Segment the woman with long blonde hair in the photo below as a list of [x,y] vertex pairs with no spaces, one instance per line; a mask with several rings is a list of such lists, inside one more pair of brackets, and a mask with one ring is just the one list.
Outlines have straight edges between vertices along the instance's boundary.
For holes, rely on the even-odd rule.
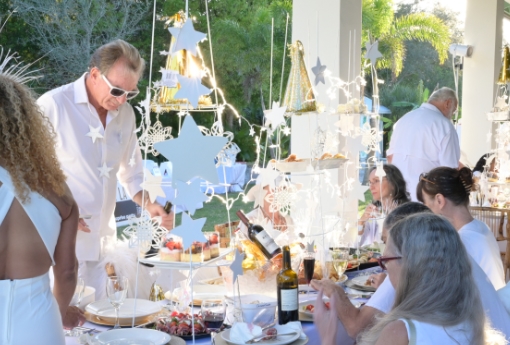
[[[0,74],[0,343],[4,345],[17,344],[64,344],[63,321],[76,286],[76,267],[75,246],[78,217],[77,207],[65,181],[65,177],[56,158],[52,127],[39,109],[30,91],[17,76]],[[53,293],[50,289],[48,271],[52,265],[55,279]]]

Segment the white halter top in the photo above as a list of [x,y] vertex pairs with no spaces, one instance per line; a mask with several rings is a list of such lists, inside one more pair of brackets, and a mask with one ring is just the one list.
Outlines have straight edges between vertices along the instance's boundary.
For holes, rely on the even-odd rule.
[[2,223],[15,197],[19,201],[28,216],[34,225],[47,249],[52,261],[52,264],[55,265],[54,258],[54,252],[60,232],[61,218],[58,209],[53,204],[38,193],[34,192],[29,192],[30,201],[26,203],[22,203],[16,196],[13,184],[9,173],[2,167],[0,167],[0,181],[2,184],[0,187],[0,224]]

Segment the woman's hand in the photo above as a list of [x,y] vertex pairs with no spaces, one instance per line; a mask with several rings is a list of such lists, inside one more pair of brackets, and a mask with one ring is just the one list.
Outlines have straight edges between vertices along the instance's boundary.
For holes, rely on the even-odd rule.
[[82,326],[86,320],[83,311],[77,307],[73,306],[69,306],[65,315],[63,318],[63,325],[65,329],[73,329],[73,328],[78,326]]
[[324,290],[320,288],[316,301],[314,311],[314,323],[318,331],[321,341],[321,345],[334,345],[338,328],[338,318],[336,313],[337,295],[333,293],[330,299],[330,308],[328,309],[325,305],[323,301],[323,294]]
[[374,218],[374,214],[376,214],[378,210],[377,206],[373,204],[369,204],[365,209],[364,213],[360,219],[359,221],[363,223],[359,225],[363,225],[368,219],[373,218]]
[[377,289],[382,283],[385,279],[386,277],[386,273],[381,273],[377,274],[373,274],[369,276],[370,286],[371,286]]

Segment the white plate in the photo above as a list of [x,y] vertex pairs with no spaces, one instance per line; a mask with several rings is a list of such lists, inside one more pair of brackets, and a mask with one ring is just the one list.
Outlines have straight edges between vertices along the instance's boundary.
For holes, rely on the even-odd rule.
[[280,161],[273,163],[276,169],[282,172],[304,172],[310,164],[310,159],[303,159],[302,161],[296,162],[290,162]]
[[[158,312],[162,309],[159,303],[153,302],[148,300],[138,299],[136,301],[136,312],[134,309],[135,299],[126,299],[122,305],[119,310],[119,317],[122,318],[134,317],[138,318],[141,317],[145,317]],[[102,300],[91,303],[84,309],[91,314],[105,318],[115,318],[115,310],[111,304],[108,300]]]
[[324,169],[333,169],[341,167],[344,163],[348,161],[348,159],[346,158],[329,158],[331,159],[326,159],[314,161],[314,167],[319,167],[317,168],[321,170]]
[[[299,334],[296,334],[292,335],[285,335],[279,336],[275,339],[274,340],[262,341],[255,343],[258,344],[284,345],[289,344],[293,342],[298,339],[300,335]],[[227,343],[237,345],[243,345],[246,343],[242,342],[235,342],[230,340],[230,329],[227,329],[221,333],[221,336]],[[292,329],[287,329],[286,328],[285,333],[293,331]]]
[[[227,290],[226,290],[225,286],[211,285],[199,285],[197,284],[193,286],[193,304],[196,306],[200,306],[203,300],[208,299],[219,299],[223,300],[225,295],[227,294]],[[175,301],[176,299],[173,295],[171,300]],[[177,288],[175,292],[179,292],[180,288]]]
[[363,291],[371,292],[375,292],[376,289],[373,287],[369,285],[365,285],[365,284],[369,277],[369,275],[363,275],[351,279],[351,281],[354,285],[350,287],[355,289],[357,285]]
[[166,345],[172,337],[166,333],[154,330],[139,328],[125,328],[123,329],[111,330],[103,332],[97,335],[96,338],[101,344],[124,345]]

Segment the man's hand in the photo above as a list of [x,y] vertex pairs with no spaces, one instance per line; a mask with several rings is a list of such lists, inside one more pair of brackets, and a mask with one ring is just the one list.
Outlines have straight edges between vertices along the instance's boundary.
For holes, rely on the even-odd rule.
[[369,276],[370,286],[371,286],[377,289],[382,283],[385,279],[386,277],[386,273],[381,273],[377,274],[373,274]]
[[66,314],[63,318],[63,325],[65,329],[71,329],[78,326],[82,326],[86,320],[83,311],[77,307],[73,306],[69,306],[67,309]]
[[171,211],[168,215],[162,206],[157,203],[149,203],[146,208],[146,210],[150,213],[151,217],[155,217],[157,216],[161,217],[161,226],[170,231],[173,227],[174,213],[172,212]]
[[78,230],[86,233],[90,233],[91,231],[87,224],[83,218],[79,218],[78,225]]
[[336,313],[337,297],[334,293],[330,299],[330,307],[328,310],[323,301],[323,297],[324,289],[320,289],[316,301],[314,311],[314,323],[318,331],[321,341],[321,345],[335,345],[336,336],[338,328],[338,318]]

